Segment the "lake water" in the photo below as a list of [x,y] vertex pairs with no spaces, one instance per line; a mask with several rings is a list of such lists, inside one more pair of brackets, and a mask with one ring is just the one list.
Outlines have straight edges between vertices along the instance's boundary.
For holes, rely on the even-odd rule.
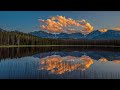
[[71,46],[59,47],[55,46],[53,47],[34,47],[10,48],[0,48],[0,79],[120,79],[120,48],[97,47],[91,47],[79,46],[75,47]]

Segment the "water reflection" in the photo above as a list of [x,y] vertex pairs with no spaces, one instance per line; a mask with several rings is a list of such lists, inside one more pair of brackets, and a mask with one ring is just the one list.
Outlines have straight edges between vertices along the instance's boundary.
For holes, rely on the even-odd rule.
[[0,80],[1,78],[14,79],[12,78],[20,79],[18,78],[29,79],[54,79],[104,79],[109,78],[107,79],[119,78],[120,80],[120,69],[119,71],[120,65],[120,54],[119,49],[114,50],[114,49],[109,51],[109,49],[105,48],[100,50],[100,48],[98,48],[98,50],[92,47],[91,48],[89,47],[32,47],[30,48],[0,48],[0,57],[1,61],[0,64]]
[[[70,53],[74,51],[79,51],[80,54],[80,52],[84,53],[84,52],[88,54],[89,53],[93,54],[94,56],[92,57],[99,56],[95,54],[97,54],[102,55],[103,53],[103,56],[107,54],[107,56],[111,56],[115,57],[112,55],[119,53],[120,53],[119,50],[120,52],[120,48],[116,48],[102,47],[94,47],[90,46],[92,47],[84,46],[75,46],[77,47],[71,46],[57,46],[51,47],[53,46],[49,47],[46,47],[42,46],[40,47],[19,47],[13,48],[15,47],[7,48],[0,48],[0,59],[4,59],[11,58],[11,59],[16,58],[20,58],[28,56],[30,56],[41,53],[41,56],[43,56],[43,54],[48,53],[46,54],[50,53],[49,54],[55,53],[62,54],[59,52],[68,52],[68,54],[72,54]],[[74,55],[76,56],[75,53]],[[41,58],[40,55],[39,57]],[[90,52],[91,51],[93,52]],[[111,55],[108,55],[109,54]],[[120,54],[119,55],[120,57]]]
[[120,60],[113,60],[114,63],[116,63],[120,64]]
[[97,61],[103,62],[103,63],[108,61],[108,59],[104,57],[101,58]]
[[46,57],[40,59],[39,68],[38,70],[45,70],[50,72],[50,74],[63,74],[67,72],[71,72],[75,70],[79,70],[84,71],[90,68],[93,63],[94,65],[94,61],[96,61],[104,63],[108,62],[119,63],[120,65],[120,60],[112,60],[112,61],[107,58],[103,57],[102,57],[97,60],[98,59],[93,59],[93,58],[87,55],[87,53],[81,53],[84,54],[79,57],[73,56],[65,56],[55,55],[55,54],[50,56],[46,56]]
[[43,70],[44,69],[50,71],[52,73],[58,74],[62,74],[66,72],[70,72],[74,70],[79,69],[83,71],[90,67],[93,63],[93,59],[88,56],[84,55],[80,57],[69,56],[63,57],[62,57],[58,55],[56,56],[57,55],[53,56],[55,55],[51,56],[48,56],[44,58],[43,57],[40,61],[40,65],[39,70]]

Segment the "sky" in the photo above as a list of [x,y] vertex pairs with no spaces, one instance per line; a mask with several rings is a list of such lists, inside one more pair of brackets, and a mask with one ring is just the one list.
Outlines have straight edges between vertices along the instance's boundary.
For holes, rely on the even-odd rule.
[[75,20],[80,20],[84,19],[88,22],[93,26],[95,30],[99,29],[103,29],[105,28],[109,29],[113,28],[120,27],[120,11],[0,11],[0,28],[6,29],[6,30],[10,31],[17,30],[23,32],[28,32],[39,31],[40,29],[40,24],[38,19],[41,19],[46,20],[52,16],[58,16],[56,15],[65,16],[67,18],[71,18]]

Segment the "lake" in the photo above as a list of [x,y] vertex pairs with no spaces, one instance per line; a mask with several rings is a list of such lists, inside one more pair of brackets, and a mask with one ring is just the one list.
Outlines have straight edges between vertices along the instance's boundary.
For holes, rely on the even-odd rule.
[[14,47],[8,48],[0,48],[0,79],[120,79],[120,48],[114,47],[106,47],[78,46],[52,46],[44,47],[40,46],[42,47],[20,47],[12,48]]

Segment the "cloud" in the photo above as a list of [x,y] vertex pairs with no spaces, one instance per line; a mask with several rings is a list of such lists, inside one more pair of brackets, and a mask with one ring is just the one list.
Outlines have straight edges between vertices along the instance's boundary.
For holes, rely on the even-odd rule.
[[97,31],[104,32],[102,33],[109,31],[106,29],[100,29]]
[[87,22],[87,21],[83,19],[84,20],[75,20],[71,18],[65,18],[67,17],[57,15],[57,16],[52,17],[46,20],[39,19],[39,20],[41,23],[41,24],[40,28],[44,31],[50,33],[70,33],[68,34],[73,33],[77,33],[88,34],[92,32],[94,28],[95,27],[91,26],[91,24]]

